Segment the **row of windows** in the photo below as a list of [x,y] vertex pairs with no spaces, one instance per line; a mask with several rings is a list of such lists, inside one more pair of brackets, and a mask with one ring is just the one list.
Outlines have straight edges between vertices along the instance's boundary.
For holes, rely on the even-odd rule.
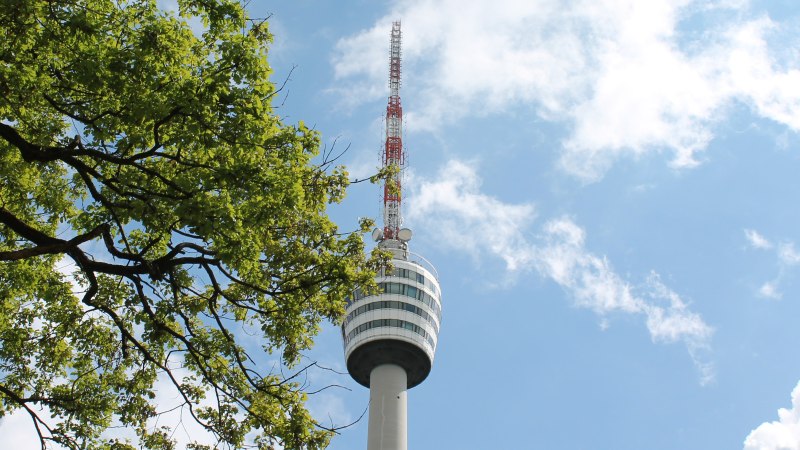
[[[404,278],[412,280],[422,284],[433,291],[437,296],[441,296],[439,285],[432,280],[427,278],[421,274],[409,269],[396,267],[388,274],[381,270],[378,274],[378,276],[388,276]],[[361,290],[357,289],[351,298],[347,298],[347,304],[349,305],[353,302],[358,300],[366,296]]]
[[433,317],[424,310],[414,305],[398,301],[376,301],[361,306],[350,312],[346,318],[343,326],[345,326],[354,318],[366,312],[378,309],[395,309],[408,311],[420,316],[432,324],[437,333],[439,332],[439,327]]
[[378,287],[385,293],[402,295],[410,297],[420,301],[432,308],[435,311],[437,319],[441,320],[441,306],[437,300],[422,290],[416,287],[400,283],[378,283]]
[[410,269],[396,267],[388,274],[384,273],[384,271],[379,272],[379,276],[389,276],[405,278],[419,282],[433,291],[437,296],[441,295],[438,284],[432,280],[425,277],[420,273],[418,273]]
[[[437,319],[441,320],[441,307],[438,301],[422,290],[414,286],[398,283],[378,283],[378,289],[384,293],[397,294],[407,296],[422,302],[430,307],[435,311]],[[352,301],[348,299],[348,306],[359,299],[366,297],[364,294],[357,290],[354,294]]]
[[[364,323],[350,332],[347,336],[343,336],[345,347],[357,335],[372,328],[385,327],[395,327],[410,330],[424,337],[431,347],[435,349],[435,344],[433,338],[424,328],[409,322],[397,319],[380,319]],[[342,328],[343,332],[344,334],[344,328]]]

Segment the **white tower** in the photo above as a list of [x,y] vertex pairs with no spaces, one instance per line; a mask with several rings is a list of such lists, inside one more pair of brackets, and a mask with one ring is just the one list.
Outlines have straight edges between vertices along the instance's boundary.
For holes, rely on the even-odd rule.
[[399,96],[400,78],[400,22],[394,22],[391,35],[390,71],[389,82],[390,92],[386,115],[386,137],[383,161],[384,167],[394,166],[397,170],[384,186],[384,228],[374,230],[373,235],[379,247],[391,252],[393,269],[379,274],[376,280],[380,291],[377,295],[366,295],[356,290],[348,304],[342,330],[347,367],[350,374],[357,382],[370,389],[368,450],[407,450],[407,405],[406,390],[420,384],[430,372],[434,358],[441,318],[441,292],[435,268],[423,258],[408,251],[408,243],[412,235],[411,230],[402,227],[401,202],[401,169],[405,163],[402,141],[402,109]]

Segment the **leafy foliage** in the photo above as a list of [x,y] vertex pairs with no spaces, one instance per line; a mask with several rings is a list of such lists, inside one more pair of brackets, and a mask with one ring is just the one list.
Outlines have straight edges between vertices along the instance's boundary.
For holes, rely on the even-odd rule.
[[[179,15],[158,9],[152,0],[1,0],[0,13],[0,416],[21,409],[29,414],[44,447],[52,443],[69,448],[172,448],[171,430],[153,426],[160,412],[154,384],[163,379],[180,393],[186,413],[216,437],[219,447],[320,448],[326,445],[332,431],[316,424],[305,408],[306,394],[293,376],[258,367],[236,339],[241,330],[256,330],[265,351],[278,354],[288,367],[297,363],[324,319],[339,320],[345,297],[357,285],[370,286],[381,255],[366,259],[360,233],[340,234],[325,212],[328,204],[342,200],[348,183],[346,171],[319,157],[319,136],[303,124],[283,125],[270,106],[276,91],[267,61],[268,30],[266,22],[250,20],[234,0],[181,0]],[[58,268],[72,262],[82,291],[76,294],[70,280]],[[120,426],[135,431],[135,438],[113,438],[108,428]],[[204,31],[199,37],[186,25],[189,18],[201,19]],[[361,233],[372,226],[364,220]]]

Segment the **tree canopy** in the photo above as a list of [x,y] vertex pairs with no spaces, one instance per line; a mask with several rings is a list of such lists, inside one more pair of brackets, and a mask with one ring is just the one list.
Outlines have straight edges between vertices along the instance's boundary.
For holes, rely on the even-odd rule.
[[[321,151],[318,133],[303,124],[283,124],[271,104],[279,90],[270,80],[267,52],[270,37],[266,21],[249,19],[239,2],[231,0],[179,0],[179,11],[160,10],[154,0],[1,0],[0,11],[0,417],[19,410],[29,415],[43,447],[92,448],[171,448],[171,429],[156,425],[160,411],[153,384],[162,379],[180,393],[185,417],[198,422],[224,447],[320,448],[326,446],[331,431],[315,422],[305,407],[306,394],[291,372],[257,365],[237,338],[244,332],[256,333],[262,348],[298,372],[302,351],[309,348],[322,320],[340,320],[346,295],[357,285],[370,285],[381,255],[366,257],[360,233],[372,226],[365,220],[355,232],[341,233],[325,212],[328,205],[344,198],[348,174]],[[128,430],[128,439],[108,430],[118,427]],[[198,32],[187,24],[190,18],[203,24]],[[76,268],[71,276],[62,268],[69,263]]]

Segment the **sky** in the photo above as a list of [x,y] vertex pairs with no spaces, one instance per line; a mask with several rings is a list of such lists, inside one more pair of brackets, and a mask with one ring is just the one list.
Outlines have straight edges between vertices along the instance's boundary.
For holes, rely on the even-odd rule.
[[[277,112],[288,122],[303,120],[320,131],[326,144],[348,150],[342,158],[354,179],[373,174],[380,162],[388,84],[388,46],[392,20],[402,21],[404,136],[408,165],[405,173],[404,224],[415,232],[410,247],[437,266],[443,293],[443,320],[433,369],[427,381],[408,392],[409,449],[432,449],[800,449],[800,208],[800,5],[795,1],[594,0],[590,1],[320,1],[251,2],[252,14],[269,18],[275,41],[269,57],[278,83],[287,80]],[[341,385],[310,397],[315,416],[339,425],[358,419],[367,407],[368,392],[344,375],[326,372],[312,382]],[[362,182],[351,187],[345,203],[330,210],[343,229],[354,229],[357,216],[381,217],[380,188]],[[323,332],[309,358],[345,373],[340,334],[332,325]],[[366,447],[366,417],[334,438],[330,449],[341,450]]]
[[[268,17],[274,40],[269,57],[276,84],[283,85],[275,110],[287,123],[305,122],[321,132],[326,147],[346,151],[341,159],[355,180],[374,174],[379,165],[388,88],[389,35],[392,21],[402,21],[404,138],[408,164],[404,174],[404,224],[415,232],[410,248],[436,265],[443,294],[443,319],[432,373],[408,394],[409,449],[483,449],[633,450],[684,449],[800,450],[800,175],[800,5],[794,0],[749,1],[745,0],[473,0],[338,1],[296,0],[291,2],[250,1],[253,17]],[[309,407],[323,424],[345,427],[331,442],[330,450],[366,449],[368,391],[347,376],[339,330],[327,325],[306,358],[330,369],[309,372],[309,388],[330,387],[310,396]],[[343,231],[356,229],[358,217],[381,217],[380,187],[367,183],[352,184],[346,200],[329,211]],[[0,428],[13,429],[17,419],[12,415]],[[194,433],[185,427],[179,441]]]

